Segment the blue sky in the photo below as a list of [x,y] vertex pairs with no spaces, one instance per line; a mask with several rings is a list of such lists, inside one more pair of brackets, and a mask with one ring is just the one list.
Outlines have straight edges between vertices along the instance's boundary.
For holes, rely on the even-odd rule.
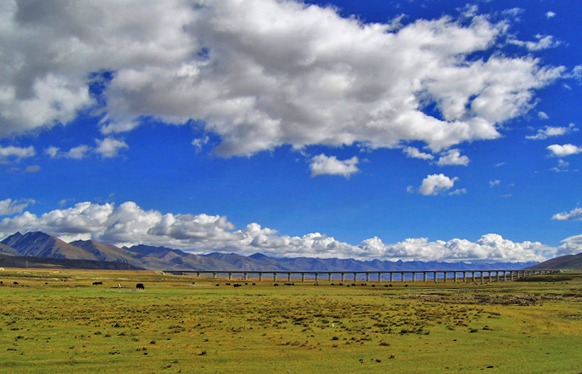
[[0,61],[5,68],[0,72],[0,237],[19,231],[41,230],[67,239],[93,239],[119,245],[145,243],[201,252],[221,251],[278,256],[342,257],[363,259],[469,261],[538,261],[558,255],[582,252],[582,176],[582,136],[579,106],[582,94],[582,56],[579,7],[569,1],[384,1],[278,2],[270,0],[204,2],[179,0],[163,2],[100,2],[96,4],[61,1],[4,2],[0,8]]

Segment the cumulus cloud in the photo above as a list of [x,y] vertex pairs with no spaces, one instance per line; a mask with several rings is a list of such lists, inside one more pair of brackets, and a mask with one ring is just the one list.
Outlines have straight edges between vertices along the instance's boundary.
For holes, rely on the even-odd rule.
[[471,160],[466,156],[461,156],[460,151],[456,149],[451,149],[440,156],[436,164],[440,166],[451,165],[456,165],[467,166]]
[[552,18],[556,16],[556,13],[552,11],[549,11],[545,13],[546,18],[548,19]]
[[562,240],[562,244],[557,249],[556,256],[573,255],[577,254],[582,253],[582,235],[576,235]]
[[94,151],[99,154],[105,158],[109,158],[116,157],[121,149],[128,148],[130,147],[123,141],[109,137],[102,140],[98,139],[96,140],[97,146]]
[[407,157],[412,158],[424,159],[425,160],[431,160],[435,157],[431,154],[426,153],[422,152],[417,148],[408,146],[408,147],[403,148],[403,150]]
[[501,181],[499,180],[491,180],[493,181],[489,181],[489,185],[490,187],[494,187],[500,185]]
[[[205,132],[217,134],[222,141],[215,151],[220,156],[250,155],[286,144],[298,149],[310,145],[342,146],[357,143],[373,148],[396,147],[411,141],[423,142],[435,153],[463,142],[498,138],[500,124],[524,114],[535,105],[535,92],[565,75],[565,68],[546,66],[530,55],[509,57],[497,52],[508,36],[509,24],[492,22],[474,11],[464,13],[462,21],[447,17],[430,20],[419,20],[403,26],[385,23],[364,24],[355,17],[341,18],[336,9],[289,1],[263,0],[251,1],[145,0],[84,2],[67,0],[57,1],[5,2],[0,20],[2,46],[0,82],[0,138],[71,122],[82,108],[100,106],[102,133],[108,135],[138,128],[141,118],[153,118],[168,123],[183,124],[192,119],[202,121]],[[112,72],[100,98],[91,97],[88,86],[99,72]],[[527,48],[540,49],[556,43],[548,36],[544,36]],[[422,110],[433,103],[440,115],[433,117]],[[489,57],[474,59],[476,52]]]
[[72,148],[67,151],[61,151],[59,147],[52,146],[45,149],[45,153],[52,158],[63,158],[80,160],[85,158],[91,151],[91,147],[84,145],[80,145]]
[[510,40],[510,43],[524,47],[530,51],[537,51],[550,48],[556,47],[561,44],[560,42],[555,40],[553,36],[547,35],[536,35],[537,41],[527,41],[527,42],[516,40]]
[[[508,262],[541,261],[553,253],[553,249],[536,242],[515,243],[495,234],[484,235],[477,242],[461,239],[429,241],[425,238],[411,238],[395,244],[386,244],[376,237],[364,240],[358,245],[347,244],[321,233],[309,233],[302,236],[281,235],[275,230],[264,227],[257,223],[251,223],[238,230],[223,216],[162,213],[155,210],[144,210],[133,202],[126,202],[118,206],[111,204],[98,204],[83,202],[69,208],[53,210],[40,216],[27,212],[11,217],[4,218],[0,223],[0,235],[7,236],[17,231],[21,232],[38,230],[70,240],[81,239],[92,239],[116,245],[128,245],[141,244],[163,246],[199,252],[226,251],[248,255],[258,252],[278,257],[354,258],[364,260],[378,259],[396,261],[467,261],[504,261]],[[9,199],[0,202],[0,206],[12,207],[11,211],[22,211],[23,207]]]
[[19,160],[25,158],[33,157],[36,153],[33,146],[26,147],[26,148],[22,147],[8,146],[4,147],[0,146],[0,161],[6,161],[14,159]]
[[11,214],[20,213],[27,207],[36,201],[29,199],[18,200],[6,199],[4,200],[0,200],[0,216],[13,215]]
[[526,139],[539,140],[543,140],[552,137],[565,135],[572,132],[578,131],[573,122],[569,126],[565,127],[555,127],[547,126],[543,129],[538,129],[537,134],[533,135],[526,136]]
[[561,145],[555,144],[547,147],[547,148],[552,154],[552,156],[560,157],[564,157],[582,152],[582,147],[574,146],[576,145],[569,144]]
[[570,220],[582,220],[582,208],[576,208],[569,212],[563,212],[555,214],[552,218],[552,220],[557,220],[561,221]]
[[549,119],[549,117],[545,112],[541,111],[540,112],[539,110],[538,115],[539,118],[544,120]]
[[496,234],[488,234],[482,236],[476,243],[463,239],[453,239],[449,241],[438,240],[430,243],[427,238],[411,238],[395,244],[385,244],[378,238],[374,238],[363,241],[360,247],[366,251],[373,253],[382,253],[385,258],[395,259],[406,261],[421,257],[427,261],[447,259],[445,261],[478,261],[485,260],[507,262],[529,261],[535,259],[534,261],[543,261],[546,254],[551,254],[553,249],[538,242],[531,242],[515,243]]
[[453,188],[454,184],[458,179],[457,176],[451,179],[443,174],[434,174],[426,177],[419,188],[418,192],[423,195],[437,195],[445,193],[452,188]]
[[321,154],[312,158],[310,166],[312,178],[319,175],[339,175],[348,178],[353,174],[359,171],[357,165],[359,162],[358,158],[355,156],[350,159],[344,160],[339,160],[334,156],[329,157],[323,154]]
[[110,137],[103,139],[95,139],[96,147],[91,147],[87,145],[81,145],[72,148],[68,151],[61,151],[59,147],[52,146],[45,149],[45,153],[52,158],[59,158],[76,159],[78,160],[86,158],[90,153],[95,153],[104,158],[110,158],[118,156],[120,150],[129,147],[125,142]]
[[550,171],[559,172],[568,172],[569,170],[570,163],[560,159],[559,161],[558,159],[558,164],[557,166],[550,169]]

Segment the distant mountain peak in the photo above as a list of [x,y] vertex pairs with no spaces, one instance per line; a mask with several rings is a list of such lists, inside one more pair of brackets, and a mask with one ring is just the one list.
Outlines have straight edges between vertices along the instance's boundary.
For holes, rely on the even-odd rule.
[[23,236],[20,232],[16,232],[16,233],[6,238],[1,242],[0,243],[8,246],[12,246],[11,245],[10,243],[14,243],[20,240]]

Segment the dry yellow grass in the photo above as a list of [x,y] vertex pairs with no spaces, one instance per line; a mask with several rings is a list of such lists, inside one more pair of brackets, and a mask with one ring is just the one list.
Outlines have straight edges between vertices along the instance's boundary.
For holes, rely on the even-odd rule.
[[[72,372],[135,373],[333,373],[337,372],[362,373],[444,373],[449,372],[478,373],[577,373],[582,371],[579,349],[582,345],[582,282],[577,276],[567,282],[494,283],[483,285],[426,284],[356,287],[304,284],[274,287],[272,282],[242,284],[238,289],[224,284],[237,281],[211,280],[165,275],[154,272],[76,271],[7,271],[0,273],[2,306],[0,314],[0,373],[68,373]],[[137,282],[145,284],[145,291],[134,290]],[[102,285],[93,286],[92,281],[101,281]]]

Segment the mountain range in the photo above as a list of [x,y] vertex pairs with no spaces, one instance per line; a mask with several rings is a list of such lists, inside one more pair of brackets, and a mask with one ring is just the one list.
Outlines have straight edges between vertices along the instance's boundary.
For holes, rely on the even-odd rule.
[[233,253],[217,252],[203,255],[190,253],[175,249],[143,245],[128,247],[119,247],[90,240],[79,240],[67,243],[59,238],[42,232],[29,232],[24,235],[18,232],[0,241],[0,266],[10,267],[6,261],[24,256],[28,264],[34,257],[34,264],[41,265],[43,259],[51,259],[54,264],[58,260],[62,267],[77,267],[90,266],[94,268],[100,264],[105,268],[124,268],[162,270],[212,270],[283,271],[377,271],[468,270],[519,269],[542,265],[535,262],[517,263],[458,263],[412,261],[408,262],[398,261],[394,262],[377,260],[365,261],[350,259],[326,259],[306,257],[290,258],[272,258],[259,253],[248,256],[244,256]]

